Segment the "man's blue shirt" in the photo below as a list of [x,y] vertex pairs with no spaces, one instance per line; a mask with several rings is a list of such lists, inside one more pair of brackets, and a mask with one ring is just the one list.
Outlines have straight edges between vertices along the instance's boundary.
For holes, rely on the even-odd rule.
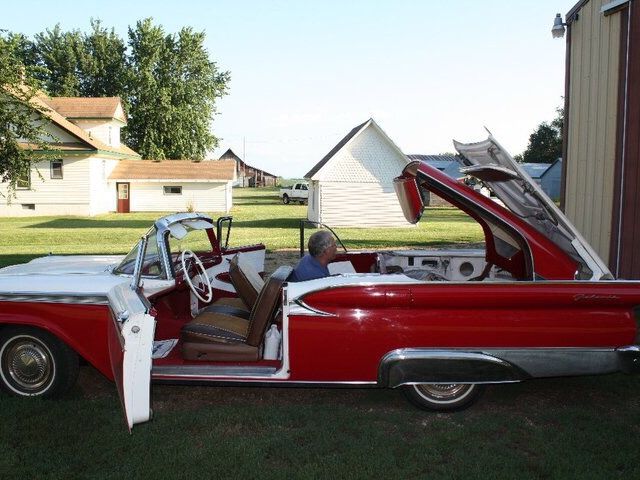
[[298,263],[288,281],[296,282],[309,280],[326,277],[330,275],[328,268],[320,264],[314,257],[307,253]]

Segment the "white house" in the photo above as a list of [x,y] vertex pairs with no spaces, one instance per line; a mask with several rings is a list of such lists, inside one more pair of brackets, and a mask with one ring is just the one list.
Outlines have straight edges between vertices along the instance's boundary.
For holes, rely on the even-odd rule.
[[183,160],[157,162],[140,160],[140,155],[120,142],[120,128],[126,125],[126,118],[119,98],[46,97],[41,96],[31,100],[43,110],[43,128],[53,137],[44,140],[51,143],[51,150],[38,152],[38,159],[18,182],[15,198],[8,196],[7,185],[0,183],[0,191],[8,200],[0,199],[0,216],[79,215],[88,216],[115,211],[121,212],[138,211],[173,211],[196,210],[229,212],[232,204],[231,185],[235,177],[235,163],[226,161],[197,163]]
[[304,176],[310,183],[307,217],[309,220],[335,226],[370,227],[411,226],[404,217],[393,187],[393,179],[399,175],[409,160],[372,118],[364,123],[355,127],[318,163]]
[[113,190],[118,192],[117,211],[121,213],[133,211],[212,211],[229,213],[232,205],[232,185],[235,178],[235,161],[212,161],[194,162],[187,160],[167,160],[159,162],[144,160],[121,160],[108,178],[114,186]]
[[42,96],[31,100],[45,110],[43,127],[55,140],[50,151],[39,152],[40,160],[32,165],[30,170],[18,182],[15,198],[7,197],[7,185],[0,182],[0,192],[10,201],[0,200],[0,216],[51,215],[93,215],[115,210],[115,191],[110,191],[108,177],[120,159],[140,159],[138,154],[120,142],[120,128],[127,124],[119,98],[82,98],[60,97],[51,98]]

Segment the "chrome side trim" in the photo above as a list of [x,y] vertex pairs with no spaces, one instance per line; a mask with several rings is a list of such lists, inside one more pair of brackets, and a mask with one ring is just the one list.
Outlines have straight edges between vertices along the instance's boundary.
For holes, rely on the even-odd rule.
[[274,367],[265,367],[251,366],[247,367],[237,366],[184,365],[180,366],[152,366],[151,376],[193,377],[200,377],[204,376],[217,377],[223,376],[234,377],[269,377],[276,373],[277,369]]
[[331,317],[335,317],[338,315],[330,313],[314,308],[310,306],[301,299],[294,300],[294,304],[290,307],[289,312],[290,315],[307,315],[316,316]]
[[56,294],[56,293],[47,294],[35,293],[22,293],[18,294],[0,294],[0,302],[21,302],[73,304],[84,304],[107,305],[108,301],[107,297],[102,295],[89,295],[65,293]]
[[378,380],[381,386],[396,387],[404,384],[421,383],[497,383],[516,382],[532,378],[603,374],[617,372],[640,373],[640,347],[636,345],[618,348],[566,348],[562,347],[542,348],[465,348],[439,349],[419,348],[394,350],[386,354],[380,362]]
[[382,359],[379,367],[378,382],[380,386],[394,388],[405,384],[426,383],[496,383],[517,382],[529,378],[528,374],[517,367],[505,361],[477,351],[430,349],[399,349],[387,353]]
[[486,353],[518,366],[525,371],[532,377],[548,377],[612,373],[620,370],[617,351],[612,348],[533,348],[531,349],[482,349]]

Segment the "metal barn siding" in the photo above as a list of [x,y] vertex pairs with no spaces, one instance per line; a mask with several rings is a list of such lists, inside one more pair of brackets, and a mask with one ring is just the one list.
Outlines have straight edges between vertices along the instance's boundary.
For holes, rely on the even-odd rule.
[[636,279],[640,278],[640,205],[640,60],[640,3],[634,0],[618,15],[621,17],[623,42],[621,52],[623,60],[620,71],[621,85],[619,89],[619,118],[618,155],[616,169],[616,205],[613,222],[610,263],[613,271],[619,278]]
[[564,211],[602,258],[609,258],[614,198],[614,178],[616,147],[620,36],[621,23],[619,14],[604,16],[599,12],[603,1],[590,1],[581,6],[578,19],[570,19],[570,39],[568,46],[569,71],[567,99],[568,105],[567,149]]

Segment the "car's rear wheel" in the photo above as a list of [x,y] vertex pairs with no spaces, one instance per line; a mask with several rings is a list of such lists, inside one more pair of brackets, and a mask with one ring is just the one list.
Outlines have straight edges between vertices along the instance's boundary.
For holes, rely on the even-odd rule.
[[434,411],[452,411],[461,410],[470,406],[479,398],[484,389],[484,385],[472,384],[415,384],[413,385],[406,385],[402,387],[405,395],[410,402],[416,406],[422,409]]
[[288,195],[286,194],[284,194],[282,199],[284,204],[288,204],[290,203],[290,199]]
[[76,381],[79,363],[77,354],[66,345],[50,333],[30,327],[11,327],[2,331],[0,335],[0,379],[2,388],[14,396],[32,396],[51,397],[58,396],[67,391]]

